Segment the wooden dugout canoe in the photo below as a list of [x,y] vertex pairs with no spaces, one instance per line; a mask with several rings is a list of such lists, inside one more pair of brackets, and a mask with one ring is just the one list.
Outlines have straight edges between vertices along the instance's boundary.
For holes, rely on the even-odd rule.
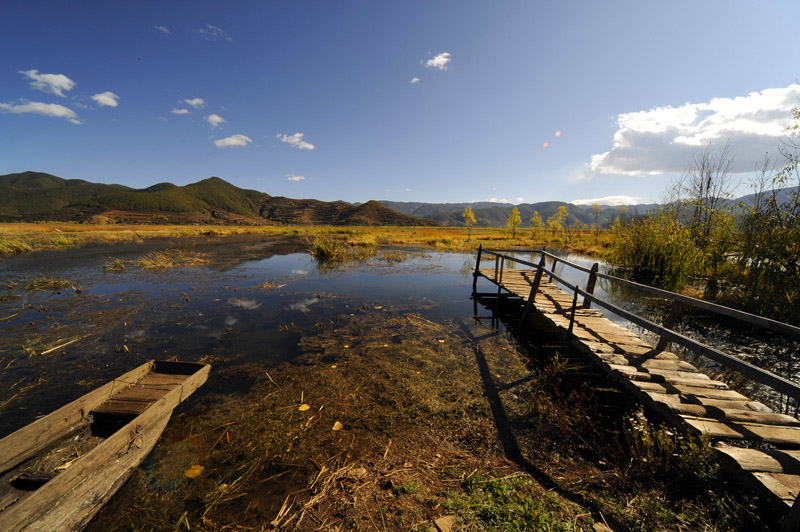
[[168,422],[173,409],[205,382],[210,372],[210,365],[184,362],[150,361],[0,440],[0,531],[43,531],[80,530],[116,491],[152,449]]

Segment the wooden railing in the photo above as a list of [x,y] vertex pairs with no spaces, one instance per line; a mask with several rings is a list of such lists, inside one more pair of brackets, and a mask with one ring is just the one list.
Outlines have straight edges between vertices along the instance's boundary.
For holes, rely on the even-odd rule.
[[[669,341],[717,362],[781,393],[800,401],[800,385],[773,373],[683,335],[673,329],[683,306],[692,306],[796,338],[800,338],[800,328],[795,326],[720,305],[649,286],[599,272],[599,266],[596,262],[590,269],[579,265],[544,250],[537,250],[541,257],[538,263],[529,262],[512,256],[479,247],[472,293],[476,293],[478,272],[483,253],[495,256],[494,282],[500,285],[506,260],[536,269],[536,273],[522,318],[524,322],[532,307],[543,275],[548,275],[551,280],[561,285],[573,293],[573,301],[568,332],[572,331],[578,296],[584,297],[581,308],[588,308],[595,304],[659,336],[657,350],[662,351]],[[662,326],[593,295],[597,278],[656,295],[674,302]],[[554,272],[559,263],[589,275],[585,289],[569,282]],[[548,270],[547,258],[553,260]]]

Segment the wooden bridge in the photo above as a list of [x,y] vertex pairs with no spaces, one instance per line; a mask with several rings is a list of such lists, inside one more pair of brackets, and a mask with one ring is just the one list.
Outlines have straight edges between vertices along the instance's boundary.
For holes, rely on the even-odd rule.
[[[672,343],[704,356],[800,403],[800,385],[683,335],[673,329],[683,306],[692,306],[800,339],[800,328],[712,303],[629,281],[599,272],[598,265],[586,268],[541,249],[538,264],[500,253],[479,248],[473,282],[473,295],[477,294],[477,281],[482,276],[498,287],[498,295],[504,290],[525,301],[522,323],[534,309],[566,332],[574,344],[617,383],[684,433],[707,434],[722,463],[757,486],[766,497],[787,513],[783,521],[785,531],[800,531],[800,502],[796,503],[800,489],[800,421],[794,417],[775,412],[765,405],[729,388],[726,383],[710,377],[665,348]],[[595,296],[594,289],[598,279],[640,290],[672,301],[672,307],[663,324],[659,325]],[[621,317],[658,336],[659,340],[654,347],[629,330],[604,317],[593,305]],[[555,272],[558,263],[588,275],[584,288],[570,283]],[[480,267],[487,258],[495,259],[492,267]]]

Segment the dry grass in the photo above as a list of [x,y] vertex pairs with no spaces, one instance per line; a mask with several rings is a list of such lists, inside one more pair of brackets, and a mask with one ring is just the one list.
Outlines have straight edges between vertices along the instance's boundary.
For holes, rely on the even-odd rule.
[[149,253],[142,258],[132,263],[144,269],[162,270],[177,267],[205,265],[208,261],[207,255],[199,253],[185,252],[177,250],[170,250],[166,251],[155,251]]
[[569,239],[561,233],[555,235],[539,231],[535,238],[528,232],[519,231],[516,239],[511,239],[507,231],[501,228],[473,228],[469,238],[466,228],[440,227],[345,227],[323,226],[223,226],[117,225],[53,223],[0,223],[0,256],[57,248],[67,245],[106,244],[121,242],[139,242],[147,238],[218,237],[242,234],[255,234],[275,236],[302,236],[312,241],[316,238],[336,239],[352,247],[369,249],[380,246],[397,246],[459,251],[475,250],[479,245],[492,249],[535,249],[543,246],[560,248],[597,256],[610,245],[612,234],[605,230],[597,236],[588,231],[578,232]]

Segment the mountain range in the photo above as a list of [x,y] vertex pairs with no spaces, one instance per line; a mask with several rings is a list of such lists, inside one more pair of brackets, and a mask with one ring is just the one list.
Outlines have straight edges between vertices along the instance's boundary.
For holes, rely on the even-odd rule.
[[263,224],[435,226],[436,222],[397,212],[376,201],[354,204],[341,201],[327,202],[311,199],[294,199],[276,196],[253,190],[241,189],[217,177],[212,177],[184,186],[162,183],[143,189],[136,189],[120,185],[94,183],[78,179],[65,179],[45,173],[28,171],[0,176],[0,221],[69,221],[160,223],[204,223]]
[[[94,183],[78,179],[65,179],[44,173],[28,171],[0,176],[0,221],[86,221],[101,222],[269,224],[325,225],[464,226],[463,212],[467,206],[472,206],[478,227],[504,227],[514,206],[520,211],[522,227],[528,227],[534,212],[538,212],[543,224],[563,206],[567,208],[571,220],[590,226],[597,221],[601,227],[608,227],[620,213],[620,207],[603,205],[596,214],[591,207],[558,201],[515,204],[489,202],[445,203],[370,201],[365,203],[329,202],[312,199],[296,199],[274,196],[258,191],[239,188],[217,177],[212,177],[184,186],[161,183],[142,189],[134,189],[123,185]],[[659,204],[640,204],[623,207],[631,214],[644,214]],[[753,194],[729,201],[732,205],[753,203]],[[786,199],[797,190],[793,187],[777,191],[780,199]]]

